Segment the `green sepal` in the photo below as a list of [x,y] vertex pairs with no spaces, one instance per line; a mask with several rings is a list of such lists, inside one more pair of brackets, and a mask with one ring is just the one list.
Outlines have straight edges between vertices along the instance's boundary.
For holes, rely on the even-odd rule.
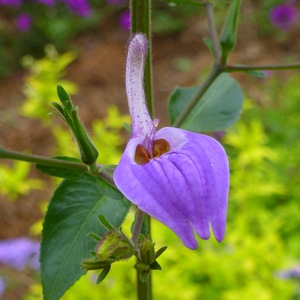
[[82,261],[82,268],[88,271],[91,270],[95,270],[102,269],[107,267],[116,261],[116,259],[97,260],[95,262],[94,258],[90,258]]
[[161,248],[156,252],[156,260],[167,248],[167,246],[165,246]]
[[51,102],[51,103],[58,111],[62,116],[65,116],[65,112],[61,105],[55,102]]
[[108,266],[102,270],[102,271],[98,277],[96,283],[98,284],[100,283],[105,279],[109,272],[111,268],[111,265]]
[[161,267],[156,260],[150,265],[150,269],[155,270],[161,270],[162,268]]
[[72,104],[70,100],[69,96],[62,86],[61,85],[57,85],[57,93],[59,98],[61,102],[64,106],[68,114],[71,116]]
[[96,161],[98,157],[99,154],[97,150],[92,142],[88,136],[88,135],[81,123],[77,115],[78,107],[74,107],[76,108],[72,108],[72,117],[74,125],[74,134],[78,144],[80,152],[80,154],[82,162],[88,165],[93,165]]
[[101,239],[102,238],[97,235],[93,233],[88,233],[87,235],[92,238],[98,242],[101,240]]
[[136,263],[134,266],[135,269],[142,272],[143,271],[150,271],[150,266],[146,264],[139,262],[140,263]]
[[221,49],[222,49],[221,62],[225,64],[226,64],[227,61],[230,53],[234,48],[236,44],[237,28],[237,24],[238,18],[241,2],[241,0],[233,0],[231,3],[227,18],[224,26],[220,41]]
[[106,219],[102,214],[99,214],[98,219],[101,224],[109,231],[114,230],[116,230]]
[[96,257],[96,252],[95,251],[91,251],[90,253],[92,257]]
[[140,274],[140,278],[143,283],[145,283],[150,273],[150,271],[142,271]]

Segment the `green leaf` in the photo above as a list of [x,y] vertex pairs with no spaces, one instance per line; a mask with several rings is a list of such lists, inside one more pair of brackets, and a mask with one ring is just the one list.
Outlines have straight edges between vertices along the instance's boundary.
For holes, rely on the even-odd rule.
[[[198,132],[212,132],[224,130],[234,124],[239,119],[241,112],[244,98],[243,97],[242,90],[237,82],[227,74],[221,74],[209,88],[183,123],[181,128],[191,131]],[[189,101],[195,94],[199,87],[195,87],[186,89],[176,87],[173,91],[169,99],[168,108],[172,124],[185,107]]]
[[101,224],[109,231],[114,230],[112,231],[116,230],[107,220],[102,214],[99,214],[98,219]]
[[72,179],[76,179],[80,177],[84,172],[80,171],[72,170],[63,168],[47,166],[39,164],[36,164],[35,167],[41,172],[48,175],[61,178]]
[[130,125],[126,122],[124,122],[123,125],[128,134],[131,135],[131,129]]
[[257,70],[244,70],[243,72],[253,76],[255,77],[262,78],[266,77],[266,75],[263,71]]
[[210,52],[214,59],[215,59],[214,54],[213,45],[211,40],[207,38],[203,38],[203,41],[208,48]]
[[98,277],[97,282],[95,283],[99,284],[100,283],[105,279],[109,272],[111,268],[111,265],[107,266],[109,267],[104,268]]
[[172,4],[185,5],[200,6],[204,6],[204,4],[202,3],[190,0],[163,0],[166,2]]
[[220,43],[222,50],[221,62],[226,63],[230,53],[234,48],[236,44],[237,28],[238,17],[241,3],[241,0],[232,0],[229,10],[227,18],[223,29],[220,41]]
[[[116,227],[121,226],[127,214],[130,207],[130,202],[119,192],[103,180],[94,176],[87,174],[83,174],[79,179],[73,180],[65,179],[55,191],[50,203],[45,217],[41,247],[41,272],[44,300],[57,300],[86,272],[80,268],[82,259],[90,256],[90,251],[95,247],[95,242],[86,235],[90,232],[93,231],[100,235],[105,234],[105,229],[98,223],[98,214],[104,214],[108,221]],[[119,193],[118,198],[123,200],[115,201],[116,193]],[[111,197],[107,196],[111,193]]]
[[154,270],[161,270],[162,269],[160,265],[159,265],[157,261],[154,261],[150,266],[151,269]]
[[55,156],[51,158],[58,159],[59,159],[61,160],[73,162],[82,163],[82,161],[80,159],[72,157],[64,156]]
[[[84,172],[82,171],[73,170],[65,168],[47,166],[40,164],[36,164],[35,167],[40,171],[45,174],[56,177],[63,178],[72,179],[76,179],[80,177]],[[79,159],[65,156],[57,156],[52,158],[57,159],[58,159],[71,162],[82,163]]]

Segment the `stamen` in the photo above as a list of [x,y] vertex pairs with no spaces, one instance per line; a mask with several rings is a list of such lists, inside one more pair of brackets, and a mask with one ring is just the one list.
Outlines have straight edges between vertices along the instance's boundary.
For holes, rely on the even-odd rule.
[[166,140],[162,139],[157,139],[159,140],[155,140],[153,144],[153,158],[156,158],[161,156],[161,155],[166,153],[170,151],[170,146],[168,142]]
[[158,139],[153,142],[153,152],[151,156],[150,155],[147,149],[140,144],[137,146],[134,159],[136,163],[142,165],[146,164],[151,160],[149,159],[154,159],[159,157],[164,154],[170,151],[170,147],[168,142],[166,140],[162,139]]
[[143,146],[139,144],[136,149],[135,158],[135,162],[140,165],[143,165],[149,162],[150,161],[150,157],[149,153]]

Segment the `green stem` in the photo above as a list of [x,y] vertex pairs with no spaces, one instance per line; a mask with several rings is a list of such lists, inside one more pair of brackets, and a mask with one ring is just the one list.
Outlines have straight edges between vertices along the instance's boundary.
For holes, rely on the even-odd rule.
[[209,29],[211,41],[212,41],[214,56],[216,62],[217,60],[217,63],[220,59],[220,49],[218,36],[215,24],[214,17],[213,4],[209,2],[206,2],[205,5],[206,12],[207,16]]
[[300,69],[300,63],[297,63],[293,64],[275,65],[262,65],[258,66],[238,65],[236,66],[224,65],[224,71],[229,72],[240,72],[250,70],[287,70]]
[[151,300],[152,298],[152,284],[151,271],[149,275],[149,276],[145,283],[143,283],[140,279],[138,275],[137,277],[137,299],[140,300]]
[[176,127],[179,128],[183,123],[187,117],[201,99],[207,90],[212,84],[217,77],[223,72],[223,67],[220,63],[215,63],[213,68],[212,70],[206,79],[201,86],[182,112],[177,118],[172,125],[172,127]]
[[[153,95],[152,92],[152,53],[151,30],[151,0],[130,0],[131,12],[131,33],[133,34],[139,32],[141,32],[145,34],[148,40],[148,53],[145,64],[144,77],[144,86],[145,92],[146,102],[151,118],[154,119]],[[146,282],[142,283],[139,277],[139,273],[137,271],[137,300],[151,300],[152,298],[151,272]],[[147,216],[148,226],[147,235],[150,235],[150,216]],[[138,210],[138,214],[142,214]],[[141,229],[140,227],[138,235]]]
[[151,30],[151,0],[131,0],[131,33],[133,34],[139,32],[144,33],[147,38],[148,42],[148,53],[145,64],[144,77],[144,85],[146,101],[150,115],[154,120],[154,112],[152,86],[152,53]]
[[0,148],[0,159],[10,159],[23,161],[54,167],[71,169],[72,170],[87,172],[89,171],[88,166],[82,163],[79,163],[67,161],[39,156],[26,154],[14,151],[12,151],[2,148]]

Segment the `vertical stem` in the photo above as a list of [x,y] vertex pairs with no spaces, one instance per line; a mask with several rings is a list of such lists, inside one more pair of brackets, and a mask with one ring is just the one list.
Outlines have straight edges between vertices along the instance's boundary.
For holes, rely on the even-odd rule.
[[[147,58],[145,63],[144,84],[146,101],[150,116],[154,119],[153,97],[152,92],[152,54],[151,31],[151,0],[130,0],[131,16],[131,33],[141,32],[145,34],[148,40],[148,53]],[[152,300],[152,293],[151,272],[146,282],[142,283],[139,277],[139,273],[137,271],[137,300]],[[148,228],[147,235],[150,235],[150,216],[147,215]]]
[[205,5],[206,12],[207,16],[209,29],[211,41],[212,41],[214,56],[215,60],[218,62],[220,59],[220,49],[219,45],[218,36],[215,24],[214,17],[213,4],[209,2],[206,2]]
[[151,30],[151,0],[131,0],[131,33],[133,34],[137,32],[141,32],[145,34],[148,40],[148,53],[145,64],[144,83],[145,93],[147,106],[151,117],[154,118],[153,96],[152,91],[152,53]]

